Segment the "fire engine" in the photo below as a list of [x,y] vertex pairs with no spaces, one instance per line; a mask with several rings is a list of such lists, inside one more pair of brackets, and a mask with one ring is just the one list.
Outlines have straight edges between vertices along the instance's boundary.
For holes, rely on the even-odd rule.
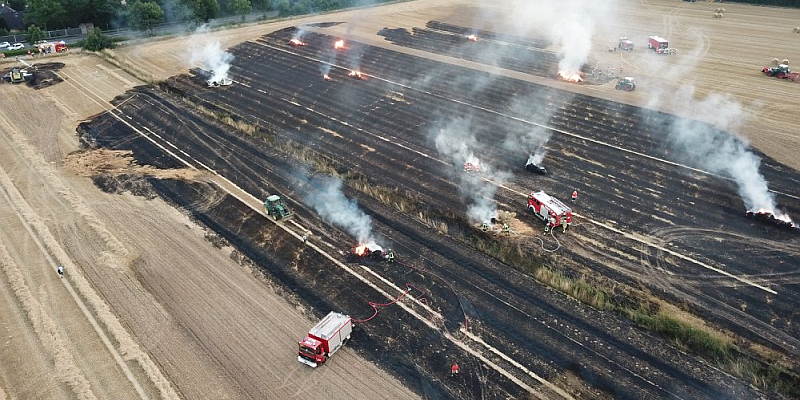
[[304,339],[299,342],[299,348],[298,361],[302,363],[315,368],[320,364],[322,364],[339,349],[350,338],[353,327],[353,320],[349,316],[332,311],[312,328]]
[[530,194],[527,201],[528,207],[531,213],[546,223],[552,214],[555,218],[555,226],[561,225],[562,221],[561,222],[562,215],[566,215],[567,213],[571,213],[571,208],[559,200],[549,195],[542,191],[537,191]]

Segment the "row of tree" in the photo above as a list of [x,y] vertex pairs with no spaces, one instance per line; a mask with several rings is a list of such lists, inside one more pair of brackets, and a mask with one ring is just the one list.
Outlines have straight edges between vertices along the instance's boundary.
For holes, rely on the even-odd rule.
[[213,18],[230,15],[243,15],[256,11],[268,12],[277,11],[281,16],[306,14],[371,3],[387,1],[388,0],[7,0],[7,4],[16,10],[25,12],[25,23],[49,30],[77,27],[80,23],[91,23],[102,29],[129,27],[141,30],[150,30],[154,25],[165,22],[206,22]]

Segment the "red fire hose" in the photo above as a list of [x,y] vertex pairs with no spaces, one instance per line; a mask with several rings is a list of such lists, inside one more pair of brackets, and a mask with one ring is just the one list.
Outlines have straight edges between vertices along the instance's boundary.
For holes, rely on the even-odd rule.
[[423,292],[411,284],[410,283],[406,283],[407,290],[401,294],[396,298],[390,302],[386,303],[377,303],[371,301],[367,303],[373,308],[374,312],[369,318],[359,320],[357,319],[353,319],[352,322],[357,323],[364,323],[369,321],[376,317],[379,311],[379,307],[384,307],[392,305],[398,302],[410,292],[412,288],[423,293]]

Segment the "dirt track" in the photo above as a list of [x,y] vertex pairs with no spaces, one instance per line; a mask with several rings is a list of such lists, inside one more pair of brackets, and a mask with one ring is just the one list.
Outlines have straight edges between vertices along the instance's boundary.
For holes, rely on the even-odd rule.
[[[69,57],[63,74],[69,81],[47,89],[30,106],[18,107],[23,88],[2,87],[3,131],[21,133],[23,138],[11,134],[0,164],[13,181],[4,181],[7,194],[19,190],[24,204],[10,194],[2,218],[14,228],[3,231],[7,257],[2,259],[4,308],[3,328],[13,340],[2,348],[4,356],[35,360],[25,365],[31,369],[0,370],[0,397],[77,397],[89,387],[96,397],[137,397],[136,389],[119,364],[114,361],[78,308],[62,307],[70,298],[32,238],[36,237],[55,253],[46,234],[37,231],[34,215],[39,214],[68,259],[90,282],[93,289],[68,272],[65,281],[77,287],[90,308],[95,304],[91,293],[99,293],[145,355],[134,362],[129,348],[123,355],[134,379],[148,395],[169,397],[171,389],[188,399],[213,393],[217,397],[259,397],[296,392],[286,376],[304,376],[285,343],[293,343],[310,322],[230,258],[230,249],[211,248],[202,230],[161,200],[145,201],[138,197],[99,194],[89,183],[58,170],[64,156],[77,147],[74,131],[77,121],[102,110],[101,104],[137,83],[136,79],[91,57]],[[743,18],[752,8],[728,4],[725,20],[712,20],[706,3],[688,4],[662,1],[630,7],[623,21],[640,21],[627,27],[627,36],[657,33],[670,38],[686,57],[666,60],[652,57],[642,48],[632,54],[597,54],[598,61],[618,57],[635,71],[642,86],[630,96],[607,87],[578,87],[545,81],[562,89],[642,105],[654,92],[640,89],[657,86],[659,68],[644,73],[641,66],[661,62],[679,66],[674,81],[703,74],[696,84],[700,94],[713,90],[728,91],[743,102],[754,115],[742,129],[754,145],[777,160],[797,169],[798,125],[793,84],[764,77],[757,70],[772,57],[800,59],[788,41],[774,41],[775,30],[791,31],[792,12],[761,7],[755,21]],[[371,44],[390,46],[376,33],[383,27],[418,28],[433,19],[447,19],[457,8],[447,5],[425,9],[423,1],[388,6],[359,19],[354,31],[345,24],[331,29]],[[669,280],[660,272],[669,256],[631,241],[627,257],[639,257],[635,249],[644,249],[650,257],[641,263],[655,268],[645,272],[659,286],[685,292],[677,297],[719,306],[718,295],[685,291],[683,280],[698,288],[720,279],[713,274],[705,275],[686,264]],[[676,242],[695,255],[712,243],[726,239],[753,244],[747,222],[735,223],[737,231],[717,225],[703,231],[660,227],[655,218],[643,216],[653,227],[648,233],[668,243]],[[172,39],[117,51],[162,79],[181,71],[179,52],[183,39]],[[354,375],[338,376],[333,381],[369,383],[380,390],[372,392],[346,384],[350,397],[373,398],[391,385],[398,397],[411,392],[346,349],[334,361],[362,367],[346,369]],[[793,319],[791,298],[778,298],[777,314],[763,313],[751,304],[771,304],[774,298],[744,294],[741,303],[730,306],[720,320],[730,322],[743,315],[765,318],[764,324],[784,316],[793,335]],[[229,201],[202,183],[193,185],[199,200],[185,206],[196,213],[211,212]],[[266,27],[252,27],[216,33],[227,46],[297,22],[283,22]],[[757,277],[787,295],[782,286],[795,283],[792,270],[775,270]],[[792,248],[769,251],[762,248],[775,242],[765,237],[752,246],[784,263]],[[725,265],[749,275],[760,273],[742,259],[728,255]],[[750,50],[717,47],[722,38],[739,38],[741,43],[753,43]],[[27,211],[26,202],[32,210],[21,219],[34,225],[34,235],[18,235],[26,229],[11,209]],[[600,50],[621,33],[601,25],[606,38],[598,37],[596,47]],[[158,371],[149,369],[152,358],[173,387],[157,387]],[[582,255],[593,258],[622,238],[614,238]],[[109,327],[114,323],[100,317],[102,330],[117,341],[122,333]],[[264,332],[275,326],[281,320],[280,340],[267,341]],[[15,278],[20,265],[38,265],[23,281]],[[745,328],[762,335],[776,332],[776,326],[750,327]],[[576,230],[576,240],[589,244],[597,236]],[[66,117],[57,119],[36,111],[55,108]],[[43,314],[25,312],[30,297]],[[64,328],[52,334],[47,321],[53,318]],[[663,20],[667,31],[651,32],[654,21]],[[345,19],[341,13],[312,19],[312,21]],[[193,295],[215,291],[214,302]],[[481,390],[477,379],[474,387],[458,389],[470,394]],[[71,357],[57,350],[72,342]],[[269,380],[254,371],[278,371]],[[587,374],[585,365],[572,366],[576,374]],[[416,390],[431,395],[440,389],[423,387]],[[430,357],[428,368],[447,363]],[[354,343],[354,348],[365,350],[373,343]],[[263,308],[265,299],[274,299],[274,308]],[[141,194],[151,189],[145,185],[133,187]],[[50,375],[54,359],[62,368]],[[506,381],[494,390],[512,390]],[[723,281],[720,287],[739,286],[733,281]],[[599,254],[618,262],[619,254]],[[425,55],[395,46],[394,51]],[[542,78],[522,76],[525,80],[542,83]],[[441,371],[418,371],[404,377]],[[375,204],[373,213],[386,213]],[[628,275],[636,269],[622,265]],[[563,170],[584,168],[579,163]],[[21,338],[10,332],[27,332]],[[575,392],[593,393],[586,387]],[[11,148],[30,150],[10,153]],[[766,341],[779,343],[780,336]],[[231,313],[234,308],[250,312]],[[519,78],[519,73],[501,72]],[[772,176],[780,183],[781,173]],[[363,378],[369,372],[377,378]],[[763,49],[764,42],[775,48]],[[275,363],[263,366],[264,359]]]

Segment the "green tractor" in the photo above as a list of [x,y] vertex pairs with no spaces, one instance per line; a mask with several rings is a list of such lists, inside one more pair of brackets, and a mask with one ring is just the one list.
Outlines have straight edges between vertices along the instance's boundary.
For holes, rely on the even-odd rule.
[[636,88],[636,84],[633,78],[631,77],[627,77],[620,79],[616,84],[615,88],[618,90],[632,91]]
[[288,208],[283,200],[280,196],[276,195],[269,195],[264,203],[265,209],[268,215],[272,216],[276,221],[285,219],[290,218],[293,214]]

